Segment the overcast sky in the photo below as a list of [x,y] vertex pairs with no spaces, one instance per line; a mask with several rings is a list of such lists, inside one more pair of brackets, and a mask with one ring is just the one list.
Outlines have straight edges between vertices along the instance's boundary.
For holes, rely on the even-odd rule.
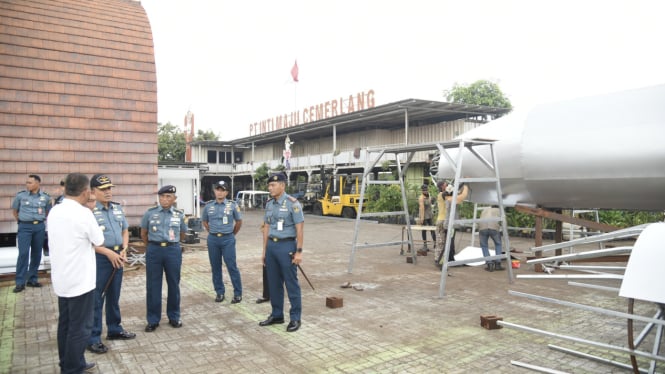
[[[181,125],[188,110],[194,112],[196,129],[215,131],[223,141],[249,136],[249,124],[333,99],[374,89],[377,106],[408,98],[445,101],[442,92],[456,84],[470,84],[482,78],[496,82],[516,108],[526,108],[539,103],[665,83],[665,51],[662,46],[665,35],[665,1],[503,0],[472,1],[424,0],[399,1],[387,0],[291,0],[267,1],[189,0],[185,1],[141,0],[151,24],[155,46],[158,92],[158,122]],[[296,58],[299,66],[299,83],[293,83],[290,72]]]

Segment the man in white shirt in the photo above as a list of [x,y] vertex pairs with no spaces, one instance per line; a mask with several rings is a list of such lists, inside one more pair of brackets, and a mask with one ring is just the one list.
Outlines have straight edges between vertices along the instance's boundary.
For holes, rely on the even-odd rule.
[[85,205],[90,197],[89,178],[82,174],[74,173],[67,175],[65,182],[65,198],[49,214],[48,224],[52,283],[54,291],[58,297],[59,315],[57,338],[61,373],[79,373],[94,368],[95,363],[86,363],[84,354],[93,323],[93,309],[95,297],[96,277],[95,247],[101,247],[104,242],[104,236],[91,211]]

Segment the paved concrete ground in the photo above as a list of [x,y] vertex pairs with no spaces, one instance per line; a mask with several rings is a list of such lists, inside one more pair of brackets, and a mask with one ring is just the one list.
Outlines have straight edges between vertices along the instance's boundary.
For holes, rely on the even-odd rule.
[[[606,292],[568,286],[561,280],[517,280],[510,285],[505,272],[488,273],[480,267],[460,267],[451,269],[445,298],[438,298],[440,272],[433,266],[433,256],[418,257],[418,264],[407,264],[398,247],[363,249],[356,256],[352,275],[347,272],[355,221],[306,216],[304,267],[317,290],[312,291],[301,277],[303,293],[303,326],[297,333],[285,333],[285,325],[261,327],[257,324],[270,314],[270,304],[254,304],[261,288],[260,245],[261,212],[245,212],[243,227],[238,237],[238,260],[244,286],[244,301],[233,306],[229,302],[232,290],[225,268],[224,277],[227,287],[227,301],[215,304],[205,243],[188,247],[184,256],[181,286],[183,327],[177,330],[169,326],[164,313],[160,328],[152,333],[145,333],[145,273],[142,267],[126,272],[121,301],[124,328],[137,333],[137,339],[128,341],[105,341],[111,351],[102,355],[86,353],[87,360],[98,363],[98,373],[418,373],[529,372],[510,364],[512,360],[573,372],[603,373],[627,371],[548,349],[547,342],[571,347],[569,343],[510,329],[486,330],[480,326],[479,315],[499,315],[506,321],[604,342],[625,345],[625,321],[509,295],[509,289],[626,311],[626,302]],[[0,373],[57,373],[57,299],[50,286],[50,279],[43,275],[44,288],[29,288],[18,294],[11,293],[13,282],[4,282],[0,290],[0,312],[3,316],[0,336]],[[367,222],[363,224],[359,241],[373,243],[400,239],[402,227]],[[626,356],[578,345],[572,347],[626,363]],[[534,244],[532,240],[512,238],[511,247],[524,251]],[[343,298],[343,308],[330,309],[324,306],[329,295]],[[515,274],[533,274],[531,266],[523,265]],[[468,244],[469,235],[458,238],[461,248]],[[347,281],[363,290],[340,288]]]

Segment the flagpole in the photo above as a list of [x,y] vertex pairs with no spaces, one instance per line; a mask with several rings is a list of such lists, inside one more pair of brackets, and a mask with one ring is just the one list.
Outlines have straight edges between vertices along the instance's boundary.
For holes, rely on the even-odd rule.
[[297,86],[298,80],[299,82],[298,75],[299,71],[298,70],[297,59],[296,59],[293,66],[291,70],[291,75],[293,79],[294,87],[294,112],[298,111],[297,110]]

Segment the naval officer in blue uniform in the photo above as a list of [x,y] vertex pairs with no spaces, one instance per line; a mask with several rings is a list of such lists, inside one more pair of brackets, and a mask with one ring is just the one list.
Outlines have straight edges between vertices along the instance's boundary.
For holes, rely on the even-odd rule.
[[37,273],[40,265],[45,237],[46,227],[44,222],[51,207],[51,199],[48,194],[40,190],[41,179],[38,175],[30,174],[26,181],[26,190],[18,192],[12,203],[13,214],[18,223],[17,239],[19,255],[17,259],[14,294],[23,291],[26,285],[30,287],[41,287]]
[[304,233],[304,217],[301,206],[297,199],[285,194],[286,177],[282,172],[269,176],[268,189],[272,199],[267,202],[264,219],[263,240],[263,262],[266,267],[270,292],[270,300],[272,308],[272,314],[264,321],[260,322],[260,326],[265,326],[284,323],[284,286],[286,288],[291,306],[290,311],[290,322],[286,329],[287,333],[297,331],[301,325],[301,314],[302,310],[301,291],[297,276],[297,267],[302,261],[302,253]]
[[175,186],[165,185],[158,192],[160,205],[150,208],[144,215],[141,222],[141,237],[146,246],[146,255],[147,321],[146,332],[153,332],[159,325],[161,315],[163,274],[165,275],[168,289],[167,304],[167,316],[172,327],[177,328],[183,326],[180,317],[180,291],[179,286],[182,261],[182,252],[180,241],[184,239],[187,229],[184,212],[177,209],[173,206],[177,198]]
[[241,277],[236,261],[236,241],[235,236],[242,226],[242,218],[240,210],[235,201],[227,198],[229,187],[223,179],[214,185],[215,199],[207,203],[203,210],[201,219],[204,227],[209,233],[207,239],[207,246],[212,272],[212,280],[216,295],[215,302],[222,302],[225,298],[225,288],[222,276],[222,259],[226,265],[233,287],[233,295],[232,304],[242,302],[242,290]]
[[105,315],[108,340],[127,340],[136,338],[136,334],[125,330],[121,324],[121,316],[119,302],[123,277],[123,266],[127,259],[126,252],[129,241],[128,223],[121,205],[112,201],[112,190],[114,186],[109,177],[103,174],[95,174],[90,181],[91,192],[97,201],[92,209],[93,214],[104,235],[104,246],[95,248],[96,268],[96,283],[93,326],[87,349],[92,353],[102,354],[108,352],[108,347],[101,342],[103,307],[106,302]]

